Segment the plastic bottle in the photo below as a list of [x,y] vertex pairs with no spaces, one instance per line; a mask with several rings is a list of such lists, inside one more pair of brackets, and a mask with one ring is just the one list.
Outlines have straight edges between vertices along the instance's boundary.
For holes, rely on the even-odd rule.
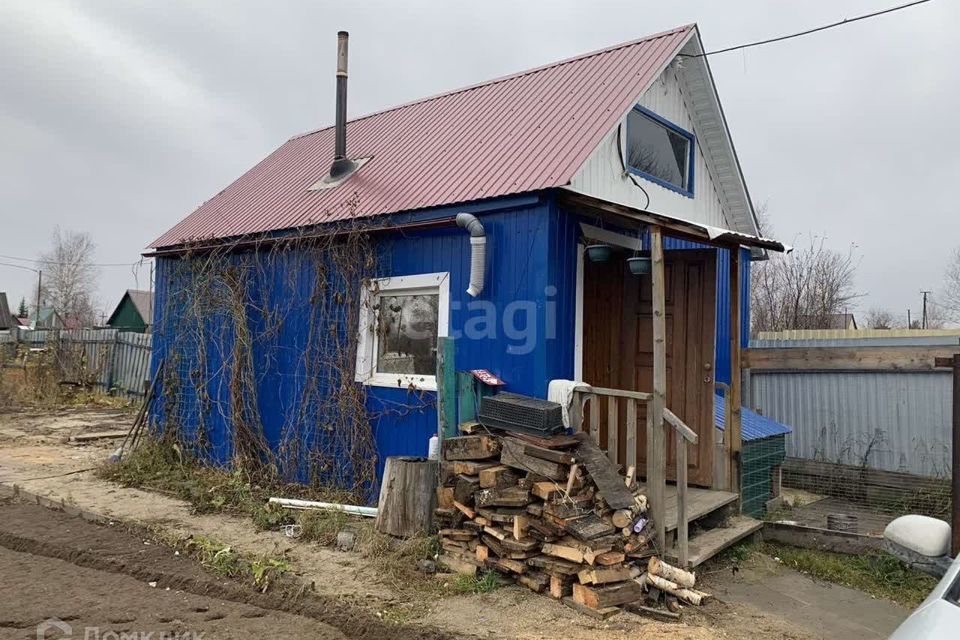
[[439,453],[440,444],[438,436],[434,433],[429,440],[428,451],[428,460],[439,460]]

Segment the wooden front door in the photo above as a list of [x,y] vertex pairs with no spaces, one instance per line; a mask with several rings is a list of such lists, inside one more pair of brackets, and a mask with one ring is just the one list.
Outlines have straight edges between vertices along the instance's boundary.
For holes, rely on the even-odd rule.
[[[678,250],[665,252],[666,301],[667,406],[700,435],[697,445],[689,448],[688,472],[691,485],[711,486],[713,477],[714,382],[716,258],[715,251]],[[652,392],[653,350],[650,276],[633,276],[627,269],[626,254],[615,253],[607,263],[584,262],[583,330],[583,380],[593,385],[627,390]],[[640,410],[637,444],[638,474],[645,475],[646,447],[645,408]],[[668,478],[675,478],[675,440],[672,429],[667,428]],[[603,419],[603,433],[609,427]]]

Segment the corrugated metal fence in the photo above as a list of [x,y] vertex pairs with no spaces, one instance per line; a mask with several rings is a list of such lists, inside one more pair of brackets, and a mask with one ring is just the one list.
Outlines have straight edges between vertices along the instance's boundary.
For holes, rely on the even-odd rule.
[[[895,371],[753,370],[749,376],[747,404],[774,419],[794,428],[787,440],[787,456],[941,478],[949,475],[951,454],[951,374],[949,370],[915,371]],[[751,340],[751,348],[835,347],[954,346],[960,342],[959,335],[925,335],[914,336],[862,337]]]
[[149,378],[149,370],[152,347],[152,334],[121,332],[114,329],[80,329],[76,330],[49,330],[0,332],[0,346],[11,355],[19,349],[37,350],[41,349],[54,353],[62,369],[66,381],[89,383],[102,391],[129,396],[142,396],[145,391],[145,383]]

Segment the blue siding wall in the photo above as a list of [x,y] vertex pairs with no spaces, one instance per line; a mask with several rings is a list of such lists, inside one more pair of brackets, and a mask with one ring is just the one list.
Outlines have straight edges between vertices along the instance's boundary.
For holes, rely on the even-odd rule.
[[[488,232],[486,288],[475,300],[466,294],[471,249],[467,232],[453,227],[377,236],[378,275],[382,277],[438,272],[450,272],[450,334],[454,338],[456,369],[486,368],[503,378],[511,391],[545,397],[547,382],[572,361],[572,342],[565,341],[572,329],[559,330],[549,318],[557,305],[572,305],[573,293],[568,284],[550,286],[551,246],[557,247],[549,204],[534,197],[487,213],[470,206],[430,212],[423,218],[441,218],[473,208]],[[306,451],[321,436],[309,425],[312,415],[301,415],[304,386],[308,378],[302,354],[308,349],[316,268],[312,255],[292,249],[263,260],[247,290],[252,301],[247,320],[253,334],[269,335],[254,342],[257,405],[266,439],[274,451],[290,448],[290,438],[298,438]],[[154,341],[155,362],[165,359],[175,364],[179,380],[187,380],[204,366],[211,381],[200,395],[190,384],[180,384],[175,405],[168,401],[154,405],[153,418],[161,424],[169,416],[175,419],[185,437],[198,441],[202,430],[210,444],[208,454],[213,462],[226,465],[234,453],[226,416],[230,416],[230,395],[227,382],[233,337],[229,319],[212,316],[205,321],[203,335],[182,323],[186,311],[172,306],[191,304],[189,292],[178,272],[184,263],[170,258],[158,260]],[[366,399],[378,451],[378,476],[382,473],[383,460],[390,455],[426,455],[429,437],[437,430],[435,393],[370,386]],[[270,312],[284,319],[274,331],[264,331]],[[322,380],[324,388],[335,394],[339,380]],[[251,257],[249,253],[229,256],[238,265]],[[331,318],[338,331],[357,330]],[[493,309],[493,324],[482,330]],[[290,424],[299,425],[291,434]]]
[[[490,204],[479,204],[411,214],[406,219],[440,219],[464,210],[477,214],[487,231],[486,289],[475,299],[466,294],[471,250],[467,233],[454,226],[376,236],[379,277],[450,272],[450,333],[455,343],[455,365],[458,370],[485,368],[506,380],[509,390],[545,398],[549,379],[574,377],[576,266],[580,218],[557,207],[550,194]],[[252,302],[247,321],[253,334],[265,334],[254,342],[257,408],[267,442],[274,451],[300,450],[289,461],[297,478],[305,481],[306,453],[313,446],[323,446],[323,431],[316,426],[317,408],[303,408],[304,388],[310,378],[304,356],[318,338],[311,335],[317,265],[309,252],[291,250],[270,255],[260,266],[247,289]],[[188,380],[204,367],[210,382],[200,395],[188,384],[182,384],[174,402],[167,396],[153,407],[152,418],[161,424],[168,416],[175,419],[185,436],[198,441],[203,433],[209,442],[208,454],[213,463],[228,464],[234,451],[226,416],[230,415],[230,396],[227,379],[233,341],[232,324],[224,317],[207,317],[202,332],[184,327],[184,306],[192,303],[178,274],[184,263],[173,258],[158,259],[154,327],[154,366],[163,359],[175,364],[180,380]],[[436,393],[370,386],[365,401],[376,441],[379,477],[387,455],[426,455],[429,438],[437,429]],[[717,356],[718,379],[729,378],[728,252],[719,249],[718,277]],[[749,317],[749,252],[743,252],[743,309]],[[334,394],[345,381],[334,377],[320,381],[324,393]],[[335,310],[328,323],[340,331],[354,331]],[[667,250],[703,247],[669,238]],[[331,274],[329,291],[342,290],[343,283]],[[224,258],[242,265],[250,253]],[[270,318],[284,318],[275,329],[266,331]],[[743,321],[745,337],[750,323]]]

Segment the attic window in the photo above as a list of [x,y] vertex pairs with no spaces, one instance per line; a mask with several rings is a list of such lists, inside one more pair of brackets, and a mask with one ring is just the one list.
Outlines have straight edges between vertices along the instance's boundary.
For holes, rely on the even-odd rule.
[[637,105],[627,116],[626,134],[627,165],[631,172],[655,183],[690,197],[693,197],[693,154],[695,139],[693,134]]
[[356,379],[368,385],[436,390],[437,338],[447,335],[449,308],[449,274],[444,272],[372,280],[363,292],[357,359]]

